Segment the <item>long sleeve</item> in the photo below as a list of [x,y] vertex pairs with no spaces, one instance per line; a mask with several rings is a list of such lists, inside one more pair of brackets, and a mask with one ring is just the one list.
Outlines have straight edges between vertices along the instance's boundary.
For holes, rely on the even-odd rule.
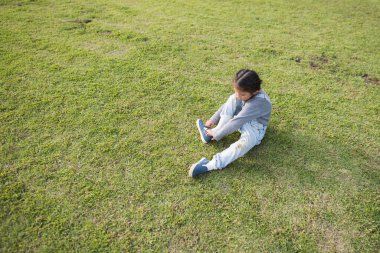
[[246,123],[255,120],[262,124],[267,125],[270,117],[272,107],[270,102],[263,98],[259,97],[246,102],[241,111],[233,118],[221,128],[217,132],[212,132],[214,139],[218,141],[224,137],[224,136],[228,135],[242,127]]
[[209,119],[212,121],[216,124],[218,123],[220,119],[220,115],[223,107],[225,105],[222,105],[218,110],[218,111],[214,113],[214,115]]

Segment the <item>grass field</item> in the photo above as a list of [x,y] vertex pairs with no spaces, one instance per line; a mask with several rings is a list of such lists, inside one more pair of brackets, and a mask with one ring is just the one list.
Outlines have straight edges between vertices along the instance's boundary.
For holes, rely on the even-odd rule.
[[[274,1],[252,0],[241,1],[193,0],[150,1],[116,0],[66,0],[58,1],[36,0],[0,0],[0,241],[0,252],[340,252],[378,252],[380,248],[380,158],[380,85],[380,2],[375,0],[355,1]],[[270,126],[262,143],[226,169],[193,179],[186,176],[189,166],[204,156],[210,158],[239,138],[237,132],[216,143],[205,145],[200,141],[195,124],[197,118],[208,119],[232,92],[230,84],[235,72],[241,68],[255,69],[264,81],[263,87],[271,97],[273,110]]]

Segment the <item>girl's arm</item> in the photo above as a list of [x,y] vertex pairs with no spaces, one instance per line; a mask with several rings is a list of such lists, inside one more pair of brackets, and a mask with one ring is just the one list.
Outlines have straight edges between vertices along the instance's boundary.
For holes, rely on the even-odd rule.
[[207,123],[211,123],[212,121],[213,125],[212,126],[217,124],[218,123],[220,119],[220,115],[223,107],[224,105],[224,104],[217,110],[219,111],[216,111],[212,117],[206,122],[206,127],[208,127],[210,126],[207,126]]
[[261,117],[265,115],[270,114],[271,110],[271,104],[264,99],[258,99],[250,103],[245,105],[241,111],[233,118],[226,123],[222,128],[215,132],[211,130],[210,133],[217,142],[225,136],[230,134],[236,131],[246,123]]

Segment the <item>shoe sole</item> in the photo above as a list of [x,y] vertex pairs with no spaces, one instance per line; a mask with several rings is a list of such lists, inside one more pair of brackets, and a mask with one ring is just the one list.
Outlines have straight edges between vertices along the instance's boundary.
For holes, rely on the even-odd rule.
[[188,175],[190,176],[188,177],[193,177],[192,175],[195,168],[198,164],[204,160],[208,160],[204,157],[202,158],[197,162],[190,167]]
[[206,141],[203,136],[202,134],[202,130],[199,125],[199,121],[201,121],[199,118],[196,122],[196,125],[200,135],[202,142],[206,144],[210,142],[208,141]]

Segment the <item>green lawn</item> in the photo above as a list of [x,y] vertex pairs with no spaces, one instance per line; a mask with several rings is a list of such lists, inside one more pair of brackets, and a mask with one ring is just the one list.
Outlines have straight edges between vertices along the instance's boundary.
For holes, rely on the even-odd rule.
[[[380,2],[375,0],[351,1],[178,0],[165,1],[115,0],[58,0],[0,0],[0,252],[337,252],[378,252],[380,248],[380,101]],[[200,141],[195,124],[197,118],[208,119],[231,94],[231,80],[239,68],[254,68],[264,80],[264,87],[273,102],[272,117],[264,142],[224,170],[193,179],[186,176],[189,166],[204,156],[210,158],[239,138],[238,132],[217,143],[205,145]]]

